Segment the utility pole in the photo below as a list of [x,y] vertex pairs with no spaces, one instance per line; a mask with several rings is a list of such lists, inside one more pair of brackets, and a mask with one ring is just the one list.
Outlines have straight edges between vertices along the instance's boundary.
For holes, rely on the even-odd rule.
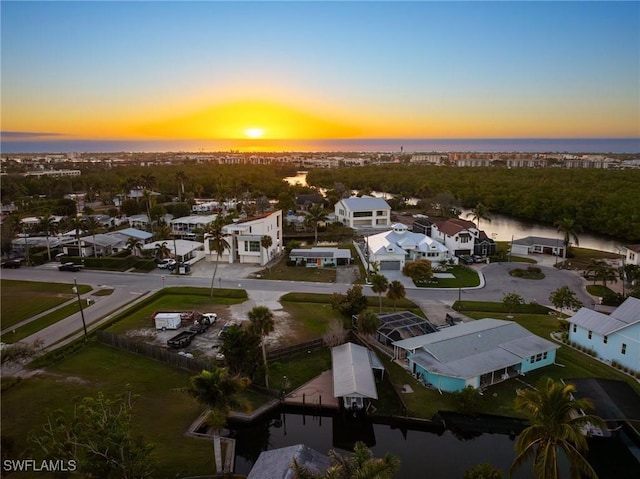
[[74,277],[74,287],[73,289],[75,293],[76,291],[79,306],[82,320],[85,338],[85,340],[88,340],[88,336],[85,319],[80,295],[79,290],[77,283],[77,279]]

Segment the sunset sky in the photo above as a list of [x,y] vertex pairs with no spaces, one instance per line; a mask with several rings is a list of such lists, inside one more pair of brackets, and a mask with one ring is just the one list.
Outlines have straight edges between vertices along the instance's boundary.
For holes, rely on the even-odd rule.
[[541,138],[640,137],[640,2],[628,2],[68,2],[1,2],[1,128],[5,137],[85,139],[319,139],[344,138]]

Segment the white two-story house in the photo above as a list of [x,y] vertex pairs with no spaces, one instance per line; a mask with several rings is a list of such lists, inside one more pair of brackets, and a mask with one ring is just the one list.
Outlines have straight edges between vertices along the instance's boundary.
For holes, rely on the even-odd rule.
[[336,203],[334,208],[336,220],[352,228],[385,228],[391,226],[391,208],[384,199],[370,196],[364,196],[360,197],[352,197],[342,199]]
[[[236,221],[231,224],[225,225],[222,229],[225,239],[229,245],[220,257],[220,261],[231,263],[258,264],[263,266],[282,250],[282,211],[278,210]],[[205,234],[205,250],[207,261],[217,261],[218,257],[211,244],[209,237]],[[266,249],[262,247],[262,239],[265,235],[271,237],[271,246]]]
[[445,245],[450,252],[454,255],[470,255],[474,254],[475,239],[479,237],[479,231],[473,222],[457,218],[452,218],[444,221],[440,221],[433,223],[431,230],[431,237],[437,241]]
[[628,297],[621,305],[608,315],[583,307],[574,315],[566,319],[570,323],[569,330],[569,340],[593,351],[602,360],[614,362],[635,372],[640,372],[640,299]]

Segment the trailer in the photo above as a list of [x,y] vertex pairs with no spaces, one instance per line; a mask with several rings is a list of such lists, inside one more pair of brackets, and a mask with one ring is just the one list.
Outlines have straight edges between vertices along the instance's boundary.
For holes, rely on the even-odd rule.
[[170,348],[177,349],[183,348],[191,344],[191,342],[198,332],[192,331],[183,331],[167,341],[167,344]]
[[168,312],[164,313],[160,312],[161,313],[156,313],[153,317],[156,329],[160,330],[173,329],[173,330],[178,329],[181,325],[181,313],[172,313]]

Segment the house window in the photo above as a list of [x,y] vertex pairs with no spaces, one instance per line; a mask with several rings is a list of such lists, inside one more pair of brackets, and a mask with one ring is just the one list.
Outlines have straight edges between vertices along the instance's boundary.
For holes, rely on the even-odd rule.
[[377,211],[376,214],[378,216],[385,216],[386,214],[387,213],[383,210],[379,210],[381,211]]
[[537,354],[536,357],[535,361],[536,359],[536,363],[537,362],[542,360],[542,354]]
[[606,344],[607,344],[608,340],[608,338],[605,334],[605,336],[603,336],[603,343]]
[[621,354],[625,355],[626,353],[626,344],[624,343],[622,343],[621,350]]
[[577,331],[577,326],[575,323],[573,326],[573,332],[576,333]]
[[245,241],[244,244],[244,251],[247,252],[260,252],[260,242],[258,241]]
[[353,212],[353,217],[369,217],[373,216],[371,211],[355,211],[357,212]]
[[588,332],[588,339],[591,339],[592,337],[592,332],[590,329]]

